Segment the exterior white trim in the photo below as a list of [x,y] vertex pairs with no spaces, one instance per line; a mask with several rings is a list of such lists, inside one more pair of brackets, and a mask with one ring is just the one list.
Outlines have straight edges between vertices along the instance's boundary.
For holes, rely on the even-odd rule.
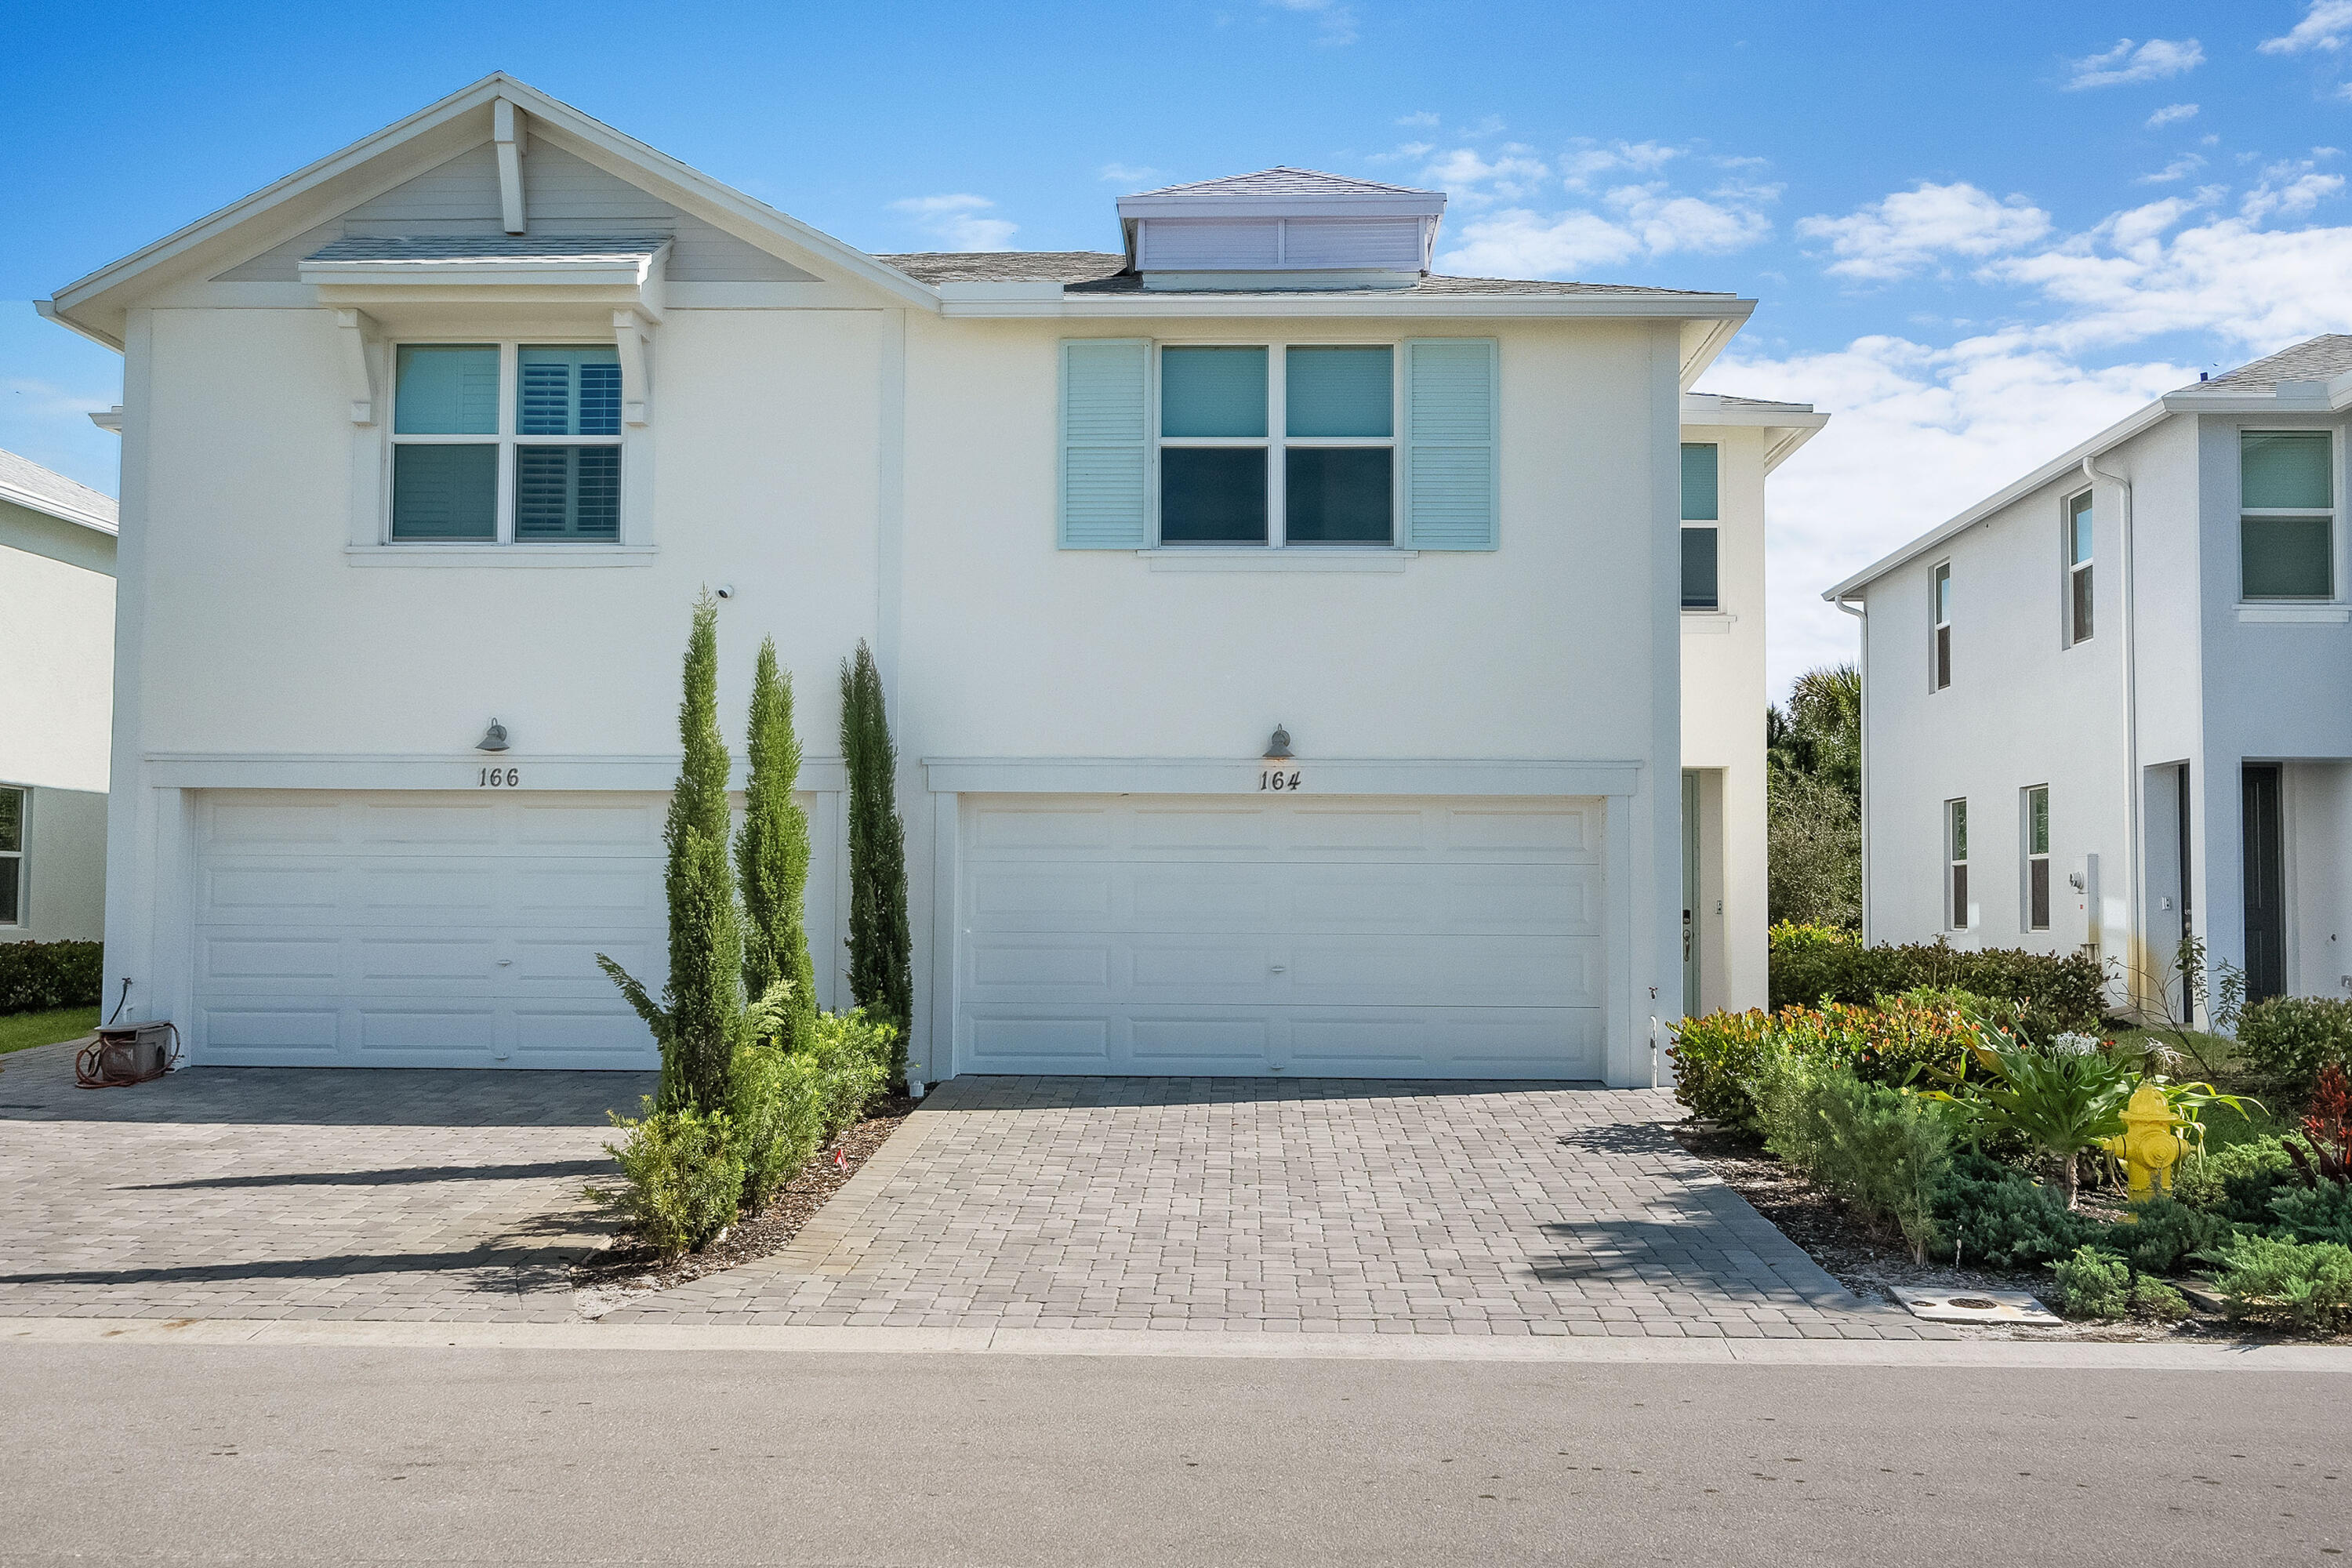
[[2236,606],[2236,619],[2244,624],[2344,624],[2352,620],[2352,605],[2335,604],[2292,605],[2287,604],[2242,603]]
[[[467,752],[441,755],[150,752],[144,756],[146,783],[154,787],[184,789],[475,790],[479,771],[493,764],[521,771],[518,791],[594,791],[667,792],[674,786],[681,759],[677,755],[571,755]],[[796,788],[817,795],[845,790],[845,769],[839,758],[803,758]],[[740,755],[732,761],[730,788],[741,789],[747,763]]]
[[1255,546],[1236,547],[1175,545],[1137,551],[1155,574],[1200,574],[1262,572],[1398,574],[1422,553],[1415,550],[1386,546],[1359,548],[1311,545],[1283,547]]
[[485,542],[469,544],[392,543],[346,546],[344,553],[349,565],[370,567],[456,568],[477,567],[523,568],[572,568],[646,566],[653,564],[658,552],[654,546],[584,544],[564,545],[521,545]]
[[[1629,796],[1635,793],[1642,767],[1640,762],[1558,759],[1437,760],[1430,759],[1328,760],[1302,757],[1292,765],[1306,777],[1300,794],[1492,796]],[[939,795],[1010,793],[1197,795],[1256,793],[1262,763],[1254,757],[1224,758],[925,758],[927,788]]]

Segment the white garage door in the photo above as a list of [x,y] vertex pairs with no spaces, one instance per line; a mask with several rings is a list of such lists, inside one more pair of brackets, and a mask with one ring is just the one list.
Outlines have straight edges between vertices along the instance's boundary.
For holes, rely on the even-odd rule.
[[959,1051],[962,1070],[981,1072],[1592,1079],[1601,1077],[1601,807],[1599,800],[1337,797],[966,796],[961,817]]
[[667,915],[662,886],[664,794],[207,793],[199,796],[194,936],[194,1059],[215,1064],[646,1068],[658,1064],[651,1037],[593,962],[604,952],[657,993],[667,974]]

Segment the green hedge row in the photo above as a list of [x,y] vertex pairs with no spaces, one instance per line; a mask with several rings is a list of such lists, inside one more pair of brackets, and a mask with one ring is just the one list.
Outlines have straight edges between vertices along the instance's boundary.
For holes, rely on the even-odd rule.
[[2245,1006],[2237,1023],[2238,1052],[2243,1062],[2289,1105],[2299,1105],[2309,1099],[2320,1071],[2334,1064],[2352,1074],[2352,999],[2275,997]]
[[1878,997],[1925,988],[1949,989],[2025,1005],[2029,1032],[2097,1031],[2105,1014],[2104,974],[2098,963],[2080,953],[2057,956],[2011,949],[1957,950],[1939,938],[1936,942],[1865,947],[1853,933],[1829,927],[1782,922],[1770,929],[1769,987],[1770,1007],[1819,1006],[1825,1001],[1868,1006]]
[[102,942],[63,941],[59,942],[0,943],[0,1016],[100,1005],[102,986]]

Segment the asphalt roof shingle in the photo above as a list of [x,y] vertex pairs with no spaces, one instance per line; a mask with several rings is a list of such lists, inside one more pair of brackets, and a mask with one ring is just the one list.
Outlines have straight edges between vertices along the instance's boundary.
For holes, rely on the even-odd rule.
[[1391,195],[1437,195],[1438,192],[1370,181],[1287,166],[1277,166],[1265,170],[1163,187],[1133,195],[1152,196],[1179,195],[1217,196]]
[[[926,283],[995,281],[1049,281],[1062,283],[1069,293],[1087,296],[1144,293],[1141,278],[1126,270],[1126,256],[1111,252],[889,253],[875,258]],[[1223,290],[1186,289],[1183,294],[1294,292],[1342,297],[1383,297],[1402,295],[1492,296],[1549,296],[1624,294],[1704,294],[1700,291],[1568,281],[1464,278],[1427,275],[1407,288],[1280,290],[1256,287]]]
[[2242,391],[2266,391],[2285,381],[2326,381],[2352,369],[2352,334],[2326,334],[2309,340],[2210,379],[2199,385]]
[[0,448],[0,496],[73,521],[114,530],[118,524],[119,512],[117,500],[16,454]]

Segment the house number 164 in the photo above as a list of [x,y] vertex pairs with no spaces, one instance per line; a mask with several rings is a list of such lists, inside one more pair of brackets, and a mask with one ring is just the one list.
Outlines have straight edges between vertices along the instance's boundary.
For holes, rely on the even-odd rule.
[[1298,771],[1262,770],[1259,785],[1260,791],[1297,791],[1301,786],[1301,775]]

